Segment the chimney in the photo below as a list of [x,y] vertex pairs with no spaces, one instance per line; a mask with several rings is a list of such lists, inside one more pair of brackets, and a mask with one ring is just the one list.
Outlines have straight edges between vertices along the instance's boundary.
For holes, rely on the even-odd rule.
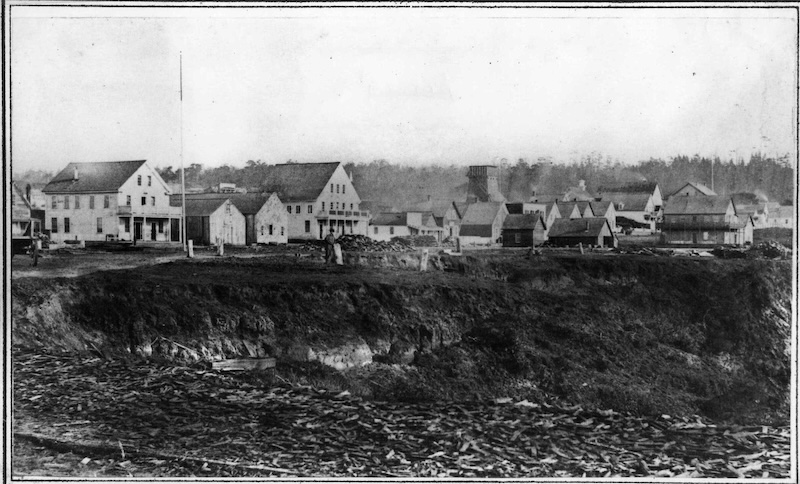
[[30,184],[27,184],[26,187],[25,192],[25,196],[26,200],[30,203],[31,199],[31,192],[32,188]]
[[73,176],[73,180],[78,180],[78,170],[77,166],[74,167]]

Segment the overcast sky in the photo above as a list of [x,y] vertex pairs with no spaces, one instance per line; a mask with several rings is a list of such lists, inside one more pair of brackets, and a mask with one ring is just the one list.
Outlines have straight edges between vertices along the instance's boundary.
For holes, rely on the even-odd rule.
[[[184,164],[243,166],[249,158],[266,162],[367,161],[383,158],[395,163],[479,164],[545,156],[567,161],[595,151],[624,162],[683,154],[745,156],[758,149],[771,155],[796,152],[797,22],[794,9],[404,9],[68,8],[11,6],[10,20],[13,171],[32,169],[60,170],[67,162],[148,159],[158,166],[180,166],[182,131]],[[183,55],[183,104],[179,99],[179,53]]]

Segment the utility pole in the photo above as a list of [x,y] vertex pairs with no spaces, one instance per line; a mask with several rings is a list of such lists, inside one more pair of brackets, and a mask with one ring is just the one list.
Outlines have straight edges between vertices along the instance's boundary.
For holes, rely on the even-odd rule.
[[183,125],[182,82],[182,50],[179,55],[179,83],[180,105],[180,132],[179,136],[180,140],[180,151],[181,173],[181,195],[182,199],[181,210],[181,239],[184,253],[187,251],[186,220],[185,187],[185,172],[183,152]]

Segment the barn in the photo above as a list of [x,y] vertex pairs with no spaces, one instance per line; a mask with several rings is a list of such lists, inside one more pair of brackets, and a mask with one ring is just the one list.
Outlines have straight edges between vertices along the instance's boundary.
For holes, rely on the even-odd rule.
[[196,200],[186,199],[186,222],[188,239],[200,245],[216,245],[219,239],[225,244],[238,245],[244,245],[246,241],[246,222],[245,217],[229,199],[202,199]]

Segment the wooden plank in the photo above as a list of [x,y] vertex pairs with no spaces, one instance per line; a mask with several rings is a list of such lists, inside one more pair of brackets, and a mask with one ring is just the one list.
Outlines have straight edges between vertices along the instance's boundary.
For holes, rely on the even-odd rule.
[[225,371],[236,370],[262,370],[275,368],[276,364],[276,358],[249,358],[247,359],[230,359],[212,362],[212,369]]

